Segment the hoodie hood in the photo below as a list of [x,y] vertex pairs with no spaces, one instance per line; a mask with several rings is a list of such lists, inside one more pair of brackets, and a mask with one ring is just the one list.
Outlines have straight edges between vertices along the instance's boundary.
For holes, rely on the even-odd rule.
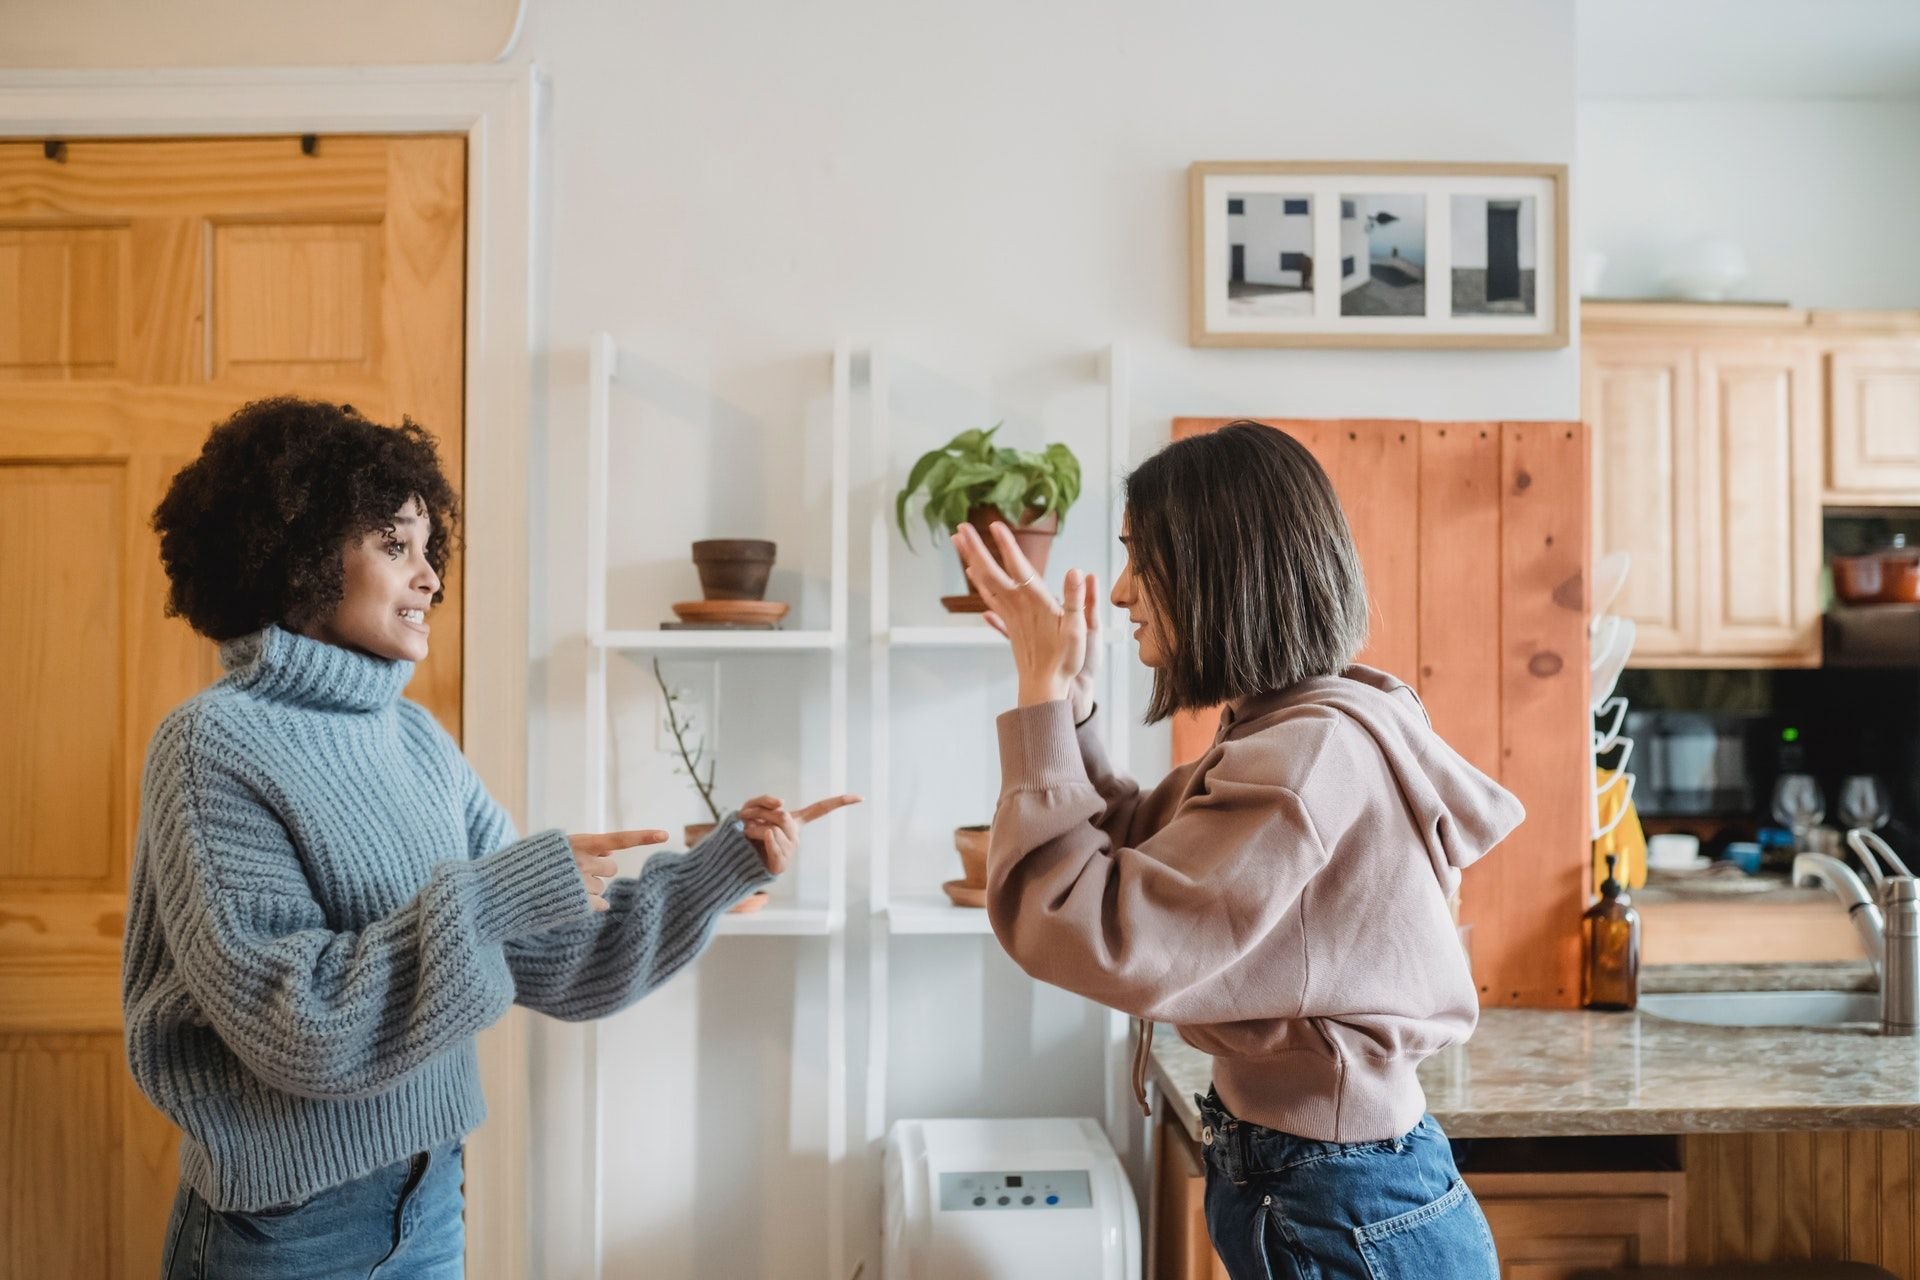
[[1519,800],[1459,754],[1433,730],[1422,703],[1409,685],[1385,672],[1356,663],[1338,676],[1309,679],[1282,691],[1250,699],[1233,709],[1223,726],[1222,737],[1238,737],[1274,716],[1305,705],[1329,707],[1361,727],[1378,746],[1421,834],[1441,884],[1451,889],[1460,871],[1485,855],[1518,826],[1526,814]]

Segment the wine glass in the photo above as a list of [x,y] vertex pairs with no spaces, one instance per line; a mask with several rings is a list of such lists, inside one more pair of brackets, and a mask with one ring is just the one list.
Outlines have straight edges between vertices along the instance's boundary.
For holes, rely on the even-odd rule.
[[1875,830],[1885,826],[1891,817],[1891,799],[1889,790],[1881,779],[1873,775],[1850,775],[1843,780],[1839,795],[1839,815],[1845,828]]
[[1772,799],[1772,813],[1776,820],[1793,830],[1796,851],[1806,851],[1812,847],[1810,832],[1825,816],[1825,797],[1816,779],[1812,775],[1801,773],[1784,773],[1777,778]]

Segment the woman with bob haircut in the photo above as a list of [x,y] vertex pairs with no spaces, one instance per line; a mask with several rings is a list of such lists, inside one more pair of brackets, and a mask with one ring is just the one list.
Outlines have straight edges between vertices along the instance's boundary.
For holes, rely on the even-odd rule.
[[803,823],[855,800],[840,796],[789,814],[775,797],[751,800],[690,853],[655,855],[637,878],[618,881],[614,852],[667,839],[655,830],[570,836],[554,829],[523,838],[428,711],[400,696],[428,642],[457,528],[458,506],[430,436],[417,425],[380,426],[345,406],[283,397],[250,404],[212,431],[197,459],[178,472],[153,518],[170,587],[169,610],[219,645],[227,676],[173,710],[155,732],[147,757],[124,943],[123,1006],[128,1061],[140,1089],[182,1130],[181,1177],[161,1269],[166,1280],[452,1279],[463,1274],[463,1138],[485,1118],[474,1037],[518,1003],[569,1021],[603,1017],[631,1004],[700,954],[720,913],[786,869]]
[[1182,711],[1225,706],[1213,746],[1148,792],[1113,771],[1102,749],[1093,698],[1101,643],[1093,576],[1070,570],[1055,601],[1003,525],[993,528],[1004,571],[971,526],[954,537],[995,627],[1009,638],[1018,673],[1018,706],[997,722],[1003,777],[988,859],[988,910],[1000,944],[1030,974],[1142,1019],[1133,1082],[1140,1103],[1153,1022],[1164,1021],[1213,1059],[1213,1088],[1200,1104],[1209,1234],[1235,1280],[1280,1276],[1493,1278],[1500,1274],[1490,1231],[1426,1105],[1415,1070],[1424,1058],[1469,1036],[1477,1019],[1477,997],[1447,903],[1461,872],[1519,825],[1522,806],[1434,733],[1413,690],[1390,675],[1352,662],[1367,638],[1367,595],[1348,525],[1325,473],[1305,447],[1278,430],[1244,421],[1167,446],[1125,481],[1127,565],[1110,598],[1133,622],[1141,661],[1154,671],[1149,723]]

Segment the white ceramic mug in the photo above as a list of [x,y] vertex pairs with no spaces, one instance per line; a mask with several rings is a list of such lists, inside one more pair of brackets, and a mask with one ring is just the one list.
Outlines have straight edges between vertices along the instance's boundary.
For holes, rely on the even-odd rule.
[[1647,841],[1647,859],[1649,867],[1667,869],[1685,868],[1693,865],[1699,854],[1700,841],[1696,835],[1681,833],[1664,833],[1650,836]]

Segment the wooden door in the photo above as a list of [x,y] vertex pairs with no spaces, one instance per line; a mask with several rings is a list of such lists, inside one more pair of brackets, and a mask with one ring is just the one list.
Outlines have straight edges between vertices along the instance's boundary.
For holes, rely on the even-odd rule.
[[1582,414],[1590,429],[1594,556],[1625,550],[1633,559],[1625,584],[1611,611],[1636,623],[1636,656],[1691,654],[1699,647],[1699,455],[1693,353],[1686,345],[1652,344],[1590,335],[1583,339]]
[[1832,353],[1829,368],[1830,402],[1828,465],[1828,498],[1837,503],[1920,504],[1920,339],[1853,344]]
[[[295,139],[71,143],[50,158],[39,141],[0,143],[0,678],[0,930],[0,1274],[46,1280],[146,1277],[157,1272],[175,1179],[176,1134],[135,1089],[122,1057],[119,976],[128,870],[146,742],[160,717],[217,674],[213,648],[163,612],[164,580],[148,519],[173,472],[195,454],[209,427],[248,400],[283,391],[350,402],[379,421],[410,415],[437,434],[453,477],[461,474],[465,146],[462,138],[324,138],[310,157]],[[410,691],[459,732],[460,632],[457,576],[436,619],[434,652]]]
[[1701,598],[1700,652],[1718,658],[1760,657],[1786,664],[1818,665],[1821,649],[1818,589],[1822,551],[1817,366],[1811,348],[1796,342],[1755,339],[1698,350]]

